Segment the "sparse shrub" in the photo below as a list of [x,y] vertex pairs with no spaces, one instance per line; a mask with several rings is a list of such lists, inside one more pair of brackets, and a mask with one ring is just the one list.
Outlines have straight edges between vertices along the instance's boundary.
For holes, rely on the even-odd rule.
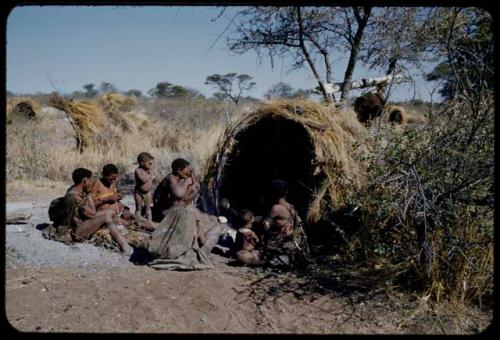
[[370,165],[368,183],[355,201],[362,207],[362,227],[350,237],[345,249],[349,259],[358,266],[373,268],[390,268],[386,277],[389,282],[428,293],[438,301],[442,299],[482,302],[491,302],[493,290],[493,147],[494,143],[493,102],[491,98],[485,97],[477,112],[464,102],[452,103],[439,115],[429,114],[427,124],[421,128],[398,129],[390,126],[383,126],[376,137],[375,149],[369,160]]

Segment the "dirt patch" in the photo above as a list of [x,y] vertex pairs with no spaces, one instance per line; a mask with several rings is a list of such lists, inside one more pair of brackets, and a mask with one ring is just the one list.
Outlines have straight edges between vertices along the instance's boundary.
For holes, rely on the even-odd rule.
[[[28,267],[8,270],[6,277],[6,315],[12,326],[21,331],[60,332],[192,333],[298,333],[321,334],[361,334],[444,333],[437,329],[431,329],[427,323],[415,324],[410,328],[402,326],[410,313],[407,309],[396,309],[398,302],[394,297],[380,296],[369,298],[315,293],[295,288],[305,281],[296,277],[283,274],[271,274],[244,268],[235,268],[219,264],[215,270],[188,272],[158,271],[144,266],[137,267],[89,269],[59,268],[33,268]],[[476,315],[458,329],[451,328],[445,329],[445,333],[471,334],[483,330],[488,324],[487,320]]]
[[[47,210],[50,200],[58,194],[30,201],[13,201],[8,199],[6,213],[31,214],[24,224],[6,225],[6,254],[5,307],[8,321],[17,330],[25,332],[116,332],[139,333],[287,333],[334,334],[400,334],[404,333],[431,334],[471,334],[483,331],[491,321],[491,313],[468,310],[459,311],[445,308],[440,315],[420,300],[409,301],[408,297],[395,295],[391,296],[351,291],[338,278],[311,274],[312,272],[294,273],[281,273],[268,270],[228,266],[228,259],[212,254],[217,267],[212,270],[189,272],[158,271],[145,266],[137,266],[116,252],[83,243],[70,246],[43,238],[35,225],[48,222]],[[28,187],[24,194],[18,189],[18,198],[38,198]],[[127,195],[123,202],[132,207],[133,198]]]
[[6,201],[10,203],[15,202],[42,202],[61,196],[63,196],[70,185],[67,183],[50,181],[39,180],[35,181],[10,181],[6,182]]

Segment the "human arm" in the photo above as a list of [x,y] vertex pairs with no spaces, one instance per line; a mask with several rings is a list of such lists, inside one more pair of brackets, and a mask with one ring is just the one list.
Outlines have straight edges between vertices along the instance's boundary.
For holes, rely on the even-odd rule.
[[84,198],[79,197],[75,198],[80,210],[80,213],[84,216],[88,218],[92,218],[95,217],[97,212],[95,206],[93,199],[92,194],[88,193]]
[[193,181],[192,177],[188,177],[185,179],[178,179],[174,176],[171,176],[168,180],[168,184],[170,191],[175,198],[175,200],[182,200],[187,193],[188,192],[188,188],[192,183],[193,185]]
[[92,194],[94,202],[95,207],[98,208],[106,204],[112,204],[118,201],[124,197],[121,194],[117,193],[116,186],[114,185],[109,189],[104,187],[104,186],[100,181],[96,181],[93,185],[92,190]]
[[195,199],[198,194],[200,190],[200,184],[197,182],[193,183],[195,184],[190,185],[187,189],[187,191],[185,196],[183,199],[186,203],[190,203],[191,202]]
[[293,224],[289,221],[291,217],[289,212],[284,206],[280,204],[275,204],[272,208],[269,216],[271,220],[271,227],[276,226],[274,227],[282,233],[287,235],[291,234],[293,228]]
[[138,185],[141,185],[148,182],[148,181],[152,181],[152,175],[143,169],[141,168],[137,168],[135,171],[135,176],[142,182]]

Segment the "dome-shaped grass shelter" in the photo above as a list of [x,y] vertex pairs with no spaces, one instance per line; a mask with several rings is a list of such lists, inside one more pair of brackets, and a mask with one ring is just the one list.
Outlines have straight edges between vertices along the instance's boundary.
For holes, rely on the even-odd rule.
[[252,210],[256,215],[263,214],[268,206],[266,200],[271,181],[278,178],[286,180],[289,185],[288,199],[296,208],[301,216],[306,218],[309,223],[317,222],[328,210],[333,211],[345,207],[350,196],[356,191],[364,177],[362,164],[355,159],[352,152],[357,145],[365,145],[367,130],[357,119],[354,111],[346,107],[326,106],[316,102],[301,100],[280,100],[268,102],[233,125],[227,127],[220,139],[216,151],[206,165],[199,205],[206,212],[217,215],[221,213],[221,198],[227,198],[235,210],[244,208]]

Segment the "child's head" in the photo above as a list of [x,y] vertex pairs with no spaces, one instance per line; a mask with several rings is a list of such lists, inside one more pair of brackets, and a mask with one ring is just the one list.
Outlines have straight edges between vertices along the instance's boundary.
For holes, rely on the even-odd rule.
[[88,192],[92,191],[91,190],[92,184],[92,171],[89,170],[85,168],[78,168],[73,171],[72,176],[73,181],[75,186],[76,185],[83,184],[83,188]]
[[250,210],[246,209],[241,209],[238,215],[240,224],[242,226],[250,227],[251,229],[252,224],[254,221],[254,215]]
[[146,152],[143,152],[138,155],[137,160],[139,166],[147,170],[151,169],[153,164],[154,158],[150,153]]
[[178,175],[183,178],[189,177],[192,173],[192,169],[189,162],[186,160],[182,158],[178,158],[173,161],[171,165],[172,171],[173,173]]

